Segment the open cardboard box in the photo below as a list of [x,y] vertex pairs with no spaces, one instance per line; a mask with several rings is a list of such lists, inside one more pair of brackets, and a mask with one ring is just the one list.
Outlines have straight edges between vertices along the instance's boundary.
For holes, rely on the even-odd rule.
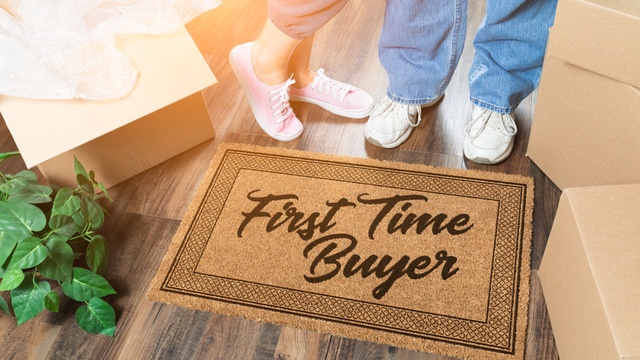
[[95,171],[97,180],[110,187],[144,171],[192,147],[214,137],[214,130],[202,95],[201,90],[216,83],[216,79],[186,29],[182,28],[172,33],[160,35],[131,34],[118,36],[118,45],[139,70],[138,83],[128,97],[109,101],[65,100],[37,100],[0,95],[0,111],[28,168],[37,166],[50,183],[71,186],[75,185],[75,178],[73,157],[77,157],[87,169]]
[[640,162],[640,55],[640,2],[611,0],[560,0],[554,24],[551,28],[527,153],[531,160],[560,188],[635,183],[640,183],[640,167],[634,165]]
[[567,188],[562,194],[556,216],[538,273],[541,283],[559,354],[561,359],[640,359],[640,220],[640,184]]

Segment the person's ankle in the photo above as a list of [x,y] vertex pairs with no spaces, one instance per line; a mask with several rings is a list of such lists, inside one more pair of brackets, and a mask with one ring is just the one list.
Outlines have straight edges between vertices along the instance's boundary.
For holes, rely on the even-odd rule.
[[295,70],[289,69],[289,73],[293,73],[294,78],[297,82],[291,86],[296,88],[301,89],[307,86],[313,82],[317,74],[309,68],[302,70]]
[[289,78],[286,73],[286,71],[273,64],[267,57],[263,56],[259,45],[255,43],[251,50],[251,60],[254,72],[259,80],[265,84],[272,86],[281,84]]

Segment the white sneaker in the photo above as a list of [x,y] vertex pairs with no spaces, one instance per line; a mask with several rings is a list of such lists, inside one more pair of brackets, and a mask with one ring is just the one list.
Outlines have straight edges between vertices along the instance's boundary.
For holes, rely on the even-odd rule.
[[419,125],[421,120],[421,107],[418,105],[413,105],[401,104],[394,101],[385,96],[374,108],[367,122],[365,129],[365,138],[374,145],[385,148],[393,148],[398,146],[404,142],[409,136],[413,128]]
[[466,158],[477,163],[486,164],[496,164],[506,159],[510,154],[512,150],[517,129],[514,118],[511,114],[502,114],[486,109],[474,106],[472,113],[472,119],[465,129],[466,132],[464,140],[463,153]]
[[365,129],[365,138],[371,143],[377,146],[385,148],[393,148],[402,144],[410,135],[413,129],[419,125],[421,121],[421,108],[430,106],[439,101],[442,96],[427,104],[419,105],[412,105],[402,104],[394,101],[385,96],[374,108],[367,122]]

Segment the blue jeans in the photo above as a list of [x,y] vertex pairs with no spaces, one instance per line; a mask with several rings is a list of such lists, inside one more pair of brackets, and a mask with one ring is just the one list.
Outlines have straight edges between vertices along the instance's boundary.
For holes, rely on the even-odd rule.
[[[389,77],[388,97],[399,103],[416,105],[432,102],[443,94],[458,64],[465,40],[467,19],[467,0],[387,0],[383,27],[379,43],[379,58]],[[509,113],[538,86],[549,30],[553,21],[557,0],[486,0],[486,14],[476,34],[474,41],[475,52],[469,75],[469,87],[472,104],[502,113]]]

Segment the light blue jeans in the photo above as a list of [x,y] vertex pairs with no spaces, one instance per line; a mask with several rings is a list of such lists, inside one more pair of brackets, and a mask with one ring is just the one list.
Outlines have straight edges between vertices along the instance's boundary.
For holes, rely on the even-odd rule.
[[[467,19],[467,0],[387,0],[383,27],[379,43],[379,58],[389,77],[387,96],[396,102],[415,105],[428,103],[440,97],[445,91],[458,64],[465,40]],[[476,34],[474,41],[475,52],[469,75],[469,87],[472,104],[502,113],[509,113],[538,86],[549,30],[554,18],[557,0],[486,0],[486,14]]]

